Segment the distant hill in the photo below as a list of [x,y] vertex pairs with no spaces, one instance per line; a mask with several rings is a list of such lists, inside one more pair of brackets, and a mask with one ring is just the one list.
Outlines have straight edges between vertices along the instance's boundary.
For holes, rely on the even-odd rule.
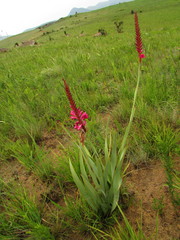
[[42,24],[35,28],[45,28],[55,23],[57,21],[55,20],[48,22]]
[[70,13],[68,14],[71,15],[75,15],[73,14],[78,13],[89,12],[90,11],[99,9],[113,5],[119,4],[120,3],[132,1],[133,0],[109,0],[107,1],[98,3],[97,5],[88,7],[89,8],[75,8],[71,9]]
[[9,36],[0,36],[0,41],[6,38],[11,37]]
[[97,5],[88,7],[88,8],[90,11],[95,10],[106,7],[113,5],[119,4],[120,3],[132,1],[133,0],[109,0],[107,1],[98,3]]
[[44,23],[38,26],[27,29],[22,32],[26,32],[34,30],[38,28],[43,28],[47,27],[56,22],[55,20],[53,21],[49,21],[51,22]]
[[82,13],[92,11],[86,8],[72,8],[69,14],[67,15],[71,16],[69,15],[73,15],[77,13]]
[[29,28],[23,31],[24,32],[32,31],[33,30],[37,28],[38,27],[31,27],[33,28]]

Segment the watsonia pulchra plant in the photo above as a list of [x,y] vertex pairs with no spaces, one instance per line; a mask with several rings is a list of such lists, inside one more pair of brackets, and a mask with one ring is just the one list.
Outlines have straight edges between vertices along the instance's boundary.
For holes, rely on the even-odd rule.
[[132,106],[130,118],[124,135],[121,144],[118,145],[119,139],[117,134],[107,134],[105,138],[104,153],[103,160],[101,155],[94,146],[92,155],[88,150],[84,144],[85,139],[86,127],[85,128],[86,123],[85,119],[89,118],[88,117],[87,113],[82,111],[76,107],[76,105],[72,97],[69,86],[63,78],[65,90],[70,104],[71,110],[71,119],[76,119],[77,121],[74,128],[81,131],[81,135],[80,140],[82,144],[78,144],[79,152],[80,176],[76,173],[71,161],[69,161],[71,171],[73,179],[77,186],[82,196],[93,210],[97,214],[102,217],[110,216],[115,209],[118,205],[120,190],[122,183],[123,176],[126,169],[123,172],[122,167],[123,161],[126,151],[126,146],[127,140],[134,115],[135,111],[135,105],[139,86],[140,76],[141,69],[140,68],[142,60],[145,56],[143,53],[141,35],[139,26],[137,13],[135,13],[134,16],[135,23],[136,41],[135,43],[138,54],[139,60],[137,83],[134,94],[133,104]]

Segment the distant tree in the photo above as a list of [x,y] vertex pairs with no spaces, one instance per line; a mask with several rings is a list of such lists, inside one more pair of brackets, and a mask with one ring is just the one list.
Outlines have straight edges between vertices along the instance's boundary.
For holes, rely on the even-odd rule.
[[118,33],[122,33],[123,31],[123,21],[119,21],[121,22],[114,22],[114,23],[116,27],[116,29]]
[[106,36],[107,34],[106,30],[102,28],[98,30],[98,33],[101,33],[102,36]]
[[64,32],[65,36],[70,36],[65,30]]
[[49,41],[55,40],[54,39],[54,37],[53,39],[50,35],[49,37]]
[[134,14],[134,12],[135,11],[131,10],[131,14]]

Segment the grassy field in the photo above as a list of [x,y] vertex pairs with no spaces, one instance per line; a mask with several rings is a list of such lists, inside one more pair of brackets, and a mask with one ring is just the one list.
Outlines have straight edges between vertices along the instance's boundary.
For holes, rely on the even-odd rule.
[[[179,67],[179,42],[180,0],[137,0],[127,3],[123,3],[99,10],[80,14],[60,19],[54,24],[0,41],[0,48],[9,48],[8,52],[0,53],[0,194],[0,239],[9,240],[25,239],[30,240],[47,240],[54,239],[59,240],[72,239],[83,240],[87,239],[138,240],[148,239],[157,240],[178,240],[180,236],[178,231],[180,174],[179,155],[179,80],[180,76]],[[70,108],[62,79],[65,79],[69,86],[77,107],[89,114],[85,144],[94,162],[103,166],[105,159],[112,155],[112,160],[121,149],[123,138],[127,128],[131,112],[138,73],[138,56],[135,46],[134,16],[132,10],[138,13],[144,52],[146,56],[143,60],[141,66],[141,76],[135,108],[135,113],[126,144],[127,150],[119,174],[122,182],[118,201],[119,205],[112,213],[105,216],[93,210],[76,186],[69,165],[69,158],[78,176],[83,175],[81,155],[88,157],[78,142],[79,134],[74,128],[74,122],[70,117]],[[14,47],[15,43],[31,40],[37,41],[38,46]],[[107,32],[107,36],[93,37],[101,28]],[[122,32],[118,33],[114,22],[123,22]],[[93,178],[89,168],[88,175],[90,182]],[[115,136],[112,141],[106,135]],[[117,151],[114,145],[117,140]]]

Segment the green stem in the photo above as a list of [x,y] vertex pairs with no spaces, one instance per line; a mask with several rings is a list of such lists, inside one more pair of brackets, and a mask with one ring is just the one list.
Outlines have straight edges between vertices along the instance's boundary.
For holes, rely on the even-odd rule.
[[135,107],[137,96],[139,86],[141,73],[141,65],[139,62],[138,71],[137,82],[134,94],[132,109],[131,108],[131,113],[128,125],[125,132],[122,142],[120,150],[121,151],[123,150],[126,144],[128,135],[129,135],[129,133],[132,123],[134,116],[135,111]]

